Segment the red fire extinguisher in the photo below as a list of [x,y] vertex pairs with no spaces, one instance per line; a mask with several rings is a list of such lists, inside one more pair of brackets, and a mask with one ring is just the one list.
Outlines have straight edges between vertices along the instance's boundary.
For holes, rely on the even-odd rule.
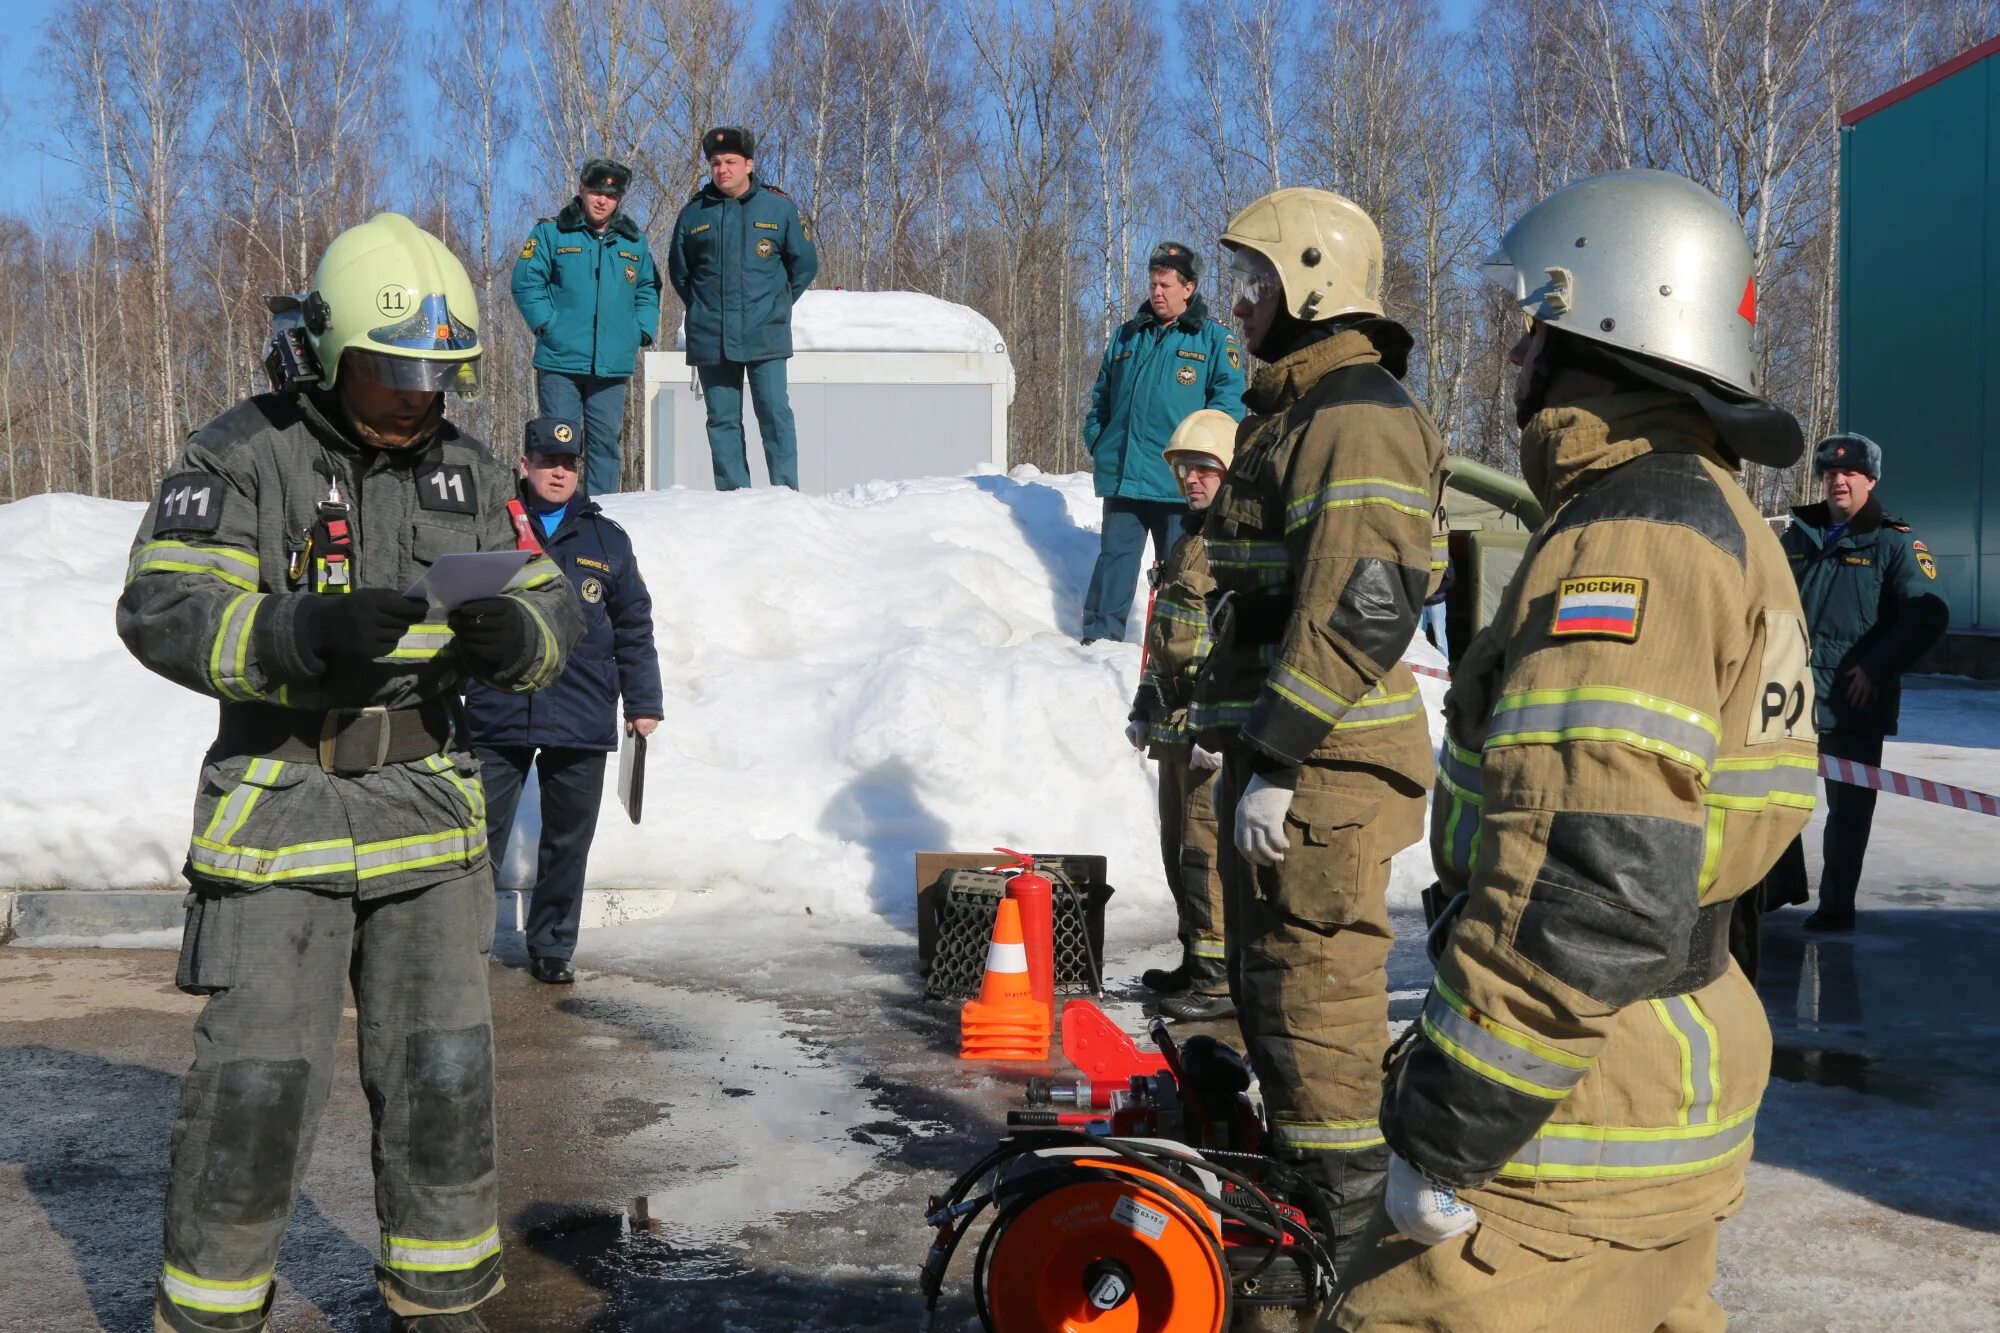
[[1033,998],[1047,1005],[1052,1022],[1055,1016],[1052,899],[1052,882],[1035,870],[1033,857],[1007,848],[995,848],[1015,860],[998,868],[1003,871],[1014,870],[1007,883],[1007,896],[1018,904],[1027,959],[1030,987]]

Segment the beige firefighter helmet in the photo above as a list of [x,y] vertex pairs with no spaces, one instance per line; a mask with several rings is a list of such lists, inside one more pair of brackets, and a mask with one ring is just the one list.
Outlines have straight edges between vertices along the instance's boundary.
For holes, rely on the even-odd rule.
[[1715,195],[1685,177],[1658,170],[1634,169],[1598,175],[1566,185],[1527,211],[1505,234],[1496,253],[1482,267],[1511,295],[1526,315],[1575,336],[1700,373],[1734,389],[1755,394],[1758,380],[1754,350],[1755,292],[1751,250],[1738,217]]
[[1170,467],[1181,461],[1205,456],[1218,461],[1225,470],[1233,461],[1238,423],[1226,412],[1216,409],[1201,409],[1190,414],[1177,425],[1163,454]]
[[1292,186],[1269,193],[1248,205],[1231,219],[1220,240],[1232,250],[1256,252],[1271,264],[1281,281],[1286,310],[1301,321],[1318,322],[1353,313],[1382,314],[1381,293],[1384,248],[1376,225],[1354,201],[1331,191]]
[[319,263],[305,307],[305,327],[322,370],[321,386],[332,388],[343,366],[396,389],[476,394],[479,384],[478,310],[475,290],[463,266],[443,242],[400,214],[384,212],[339,234],[328,246]]

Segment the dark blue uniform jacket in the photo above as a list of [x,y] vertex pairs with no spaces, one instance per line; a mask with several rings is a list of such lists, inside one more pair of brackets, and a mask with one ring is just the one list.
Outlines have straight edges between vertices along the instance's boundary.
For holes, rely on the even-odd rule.
[[542,540],[547,555],[565,572],[577,593],[585,621],[585,633],[572,650],[566,669],[553,684],[534,694],[507,694],[475,683],[467,687],[466,703],[475,742],[496,746],[525,746],[613,750],[620,744],[619,698],[623,696],[623,718],[662,717],[662,689],[654,640],[650,595],[641,577],[627,533],[581,493],[571,500],[566,517],[553,535]]

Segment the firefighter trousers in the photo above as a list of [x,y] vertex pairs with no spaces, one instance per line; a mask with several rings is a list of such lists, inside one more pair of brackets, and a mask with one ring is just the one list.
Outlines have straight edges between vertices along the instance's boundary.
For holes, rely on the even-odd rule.
[[360,1071],[372,1115],[376,1208],[381,1231],[377,1284],[390,1310],[407,1315],[465,1310],[501,1288],[491,1026],[486,977],[494,914],[490,872],[480,870],[454,881],[376,900],[279,886],[240,892],[202,883],[191,896],[177,981],[182,990],[209,997],[195,1026],[195,1053],[173,1132],[163,1264],[156,1291],[154,1330],[190,1333],[262,1329],[271,1306],[277,1256],[327,1095],[348,987],[352,987]]
[[1347,1292],[1335,1315],[1335,1327],[1345,1333],[1540,1333],[1544,1330],[1590,1330],[1594,1333],[1723,1333],[1728,1319],[1710,1293],[1716,1274],[1719,1223],[1711,1220],[1672,1242],[1652,1247],[1631,1247],[1588,1237],[1555,1234],[1524,1242],[1483,1223],[1471,1233],[1427,1248],[1394,1234],[1378,1207],[1352,1266],[1343,1274]]
[[1386,963],[1393,939],[1386,903],[1391,857],[1422,835],[1423,791],[1397,774],[1367,765],[1311,763],[1302,766],[1286,827],[1289,849],[1277,867],[1252,867],[1236,849],[1233,834],[1236,804],[1252,773],[1246,756],[1232,748],[1226,759],[1218,808],[1229,976],[1246,1050],[1259,1081],[1277,1153],[1302,1167],[1319,1185],[1332,1212],[1336,1238],[1351,1238],[1362,1231],[1381,1186],[1389,1152],[1378,1123],[1383,1058],[1388,1044]]
[[1179,938],[1185,958],[1204,975],[1220,975],[1225,954],[1223,896],[1218,861],[1218,831],[1213,797],[1219,781],[1218,771],[1193,768],[1182,749],[1163,753],[1159,760],[1159,808],[1162,861],[1177,912]]

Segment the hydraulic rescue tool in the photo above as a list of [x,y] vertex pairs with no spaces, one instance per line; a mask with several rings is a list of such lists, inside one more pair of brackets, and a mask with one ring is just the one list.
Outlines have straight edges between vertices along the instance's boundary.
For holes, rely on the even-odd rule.
[[993,1210],[972,1266],[973,1298],[988,1333],[1224,1333],[1236,1311],[1254,1307],[1320,1308],[1316,1328],[1329,1329],[1335,1289],[1333,1261],[1320,1238],[1331,1229],[1317,1194],[1305,1180],[1265,1154],[1265,1129],[1248,1092],[1252,1076],[1242,1055],[1207,1036],[1177,1045],[1162,1022],[1150,1028],[1158,1054],[1145,1055],[1090,1002],[1077,999],[1063,1011],[1063,1050],[1086,1074],[1073,1082],[1029,1081],[1029,1109],[1009,1112],[1010,1134],[930,1203],[926,1222],[937,1231],[920,1280],[933,1320],[952,1258],[980,1214]]

